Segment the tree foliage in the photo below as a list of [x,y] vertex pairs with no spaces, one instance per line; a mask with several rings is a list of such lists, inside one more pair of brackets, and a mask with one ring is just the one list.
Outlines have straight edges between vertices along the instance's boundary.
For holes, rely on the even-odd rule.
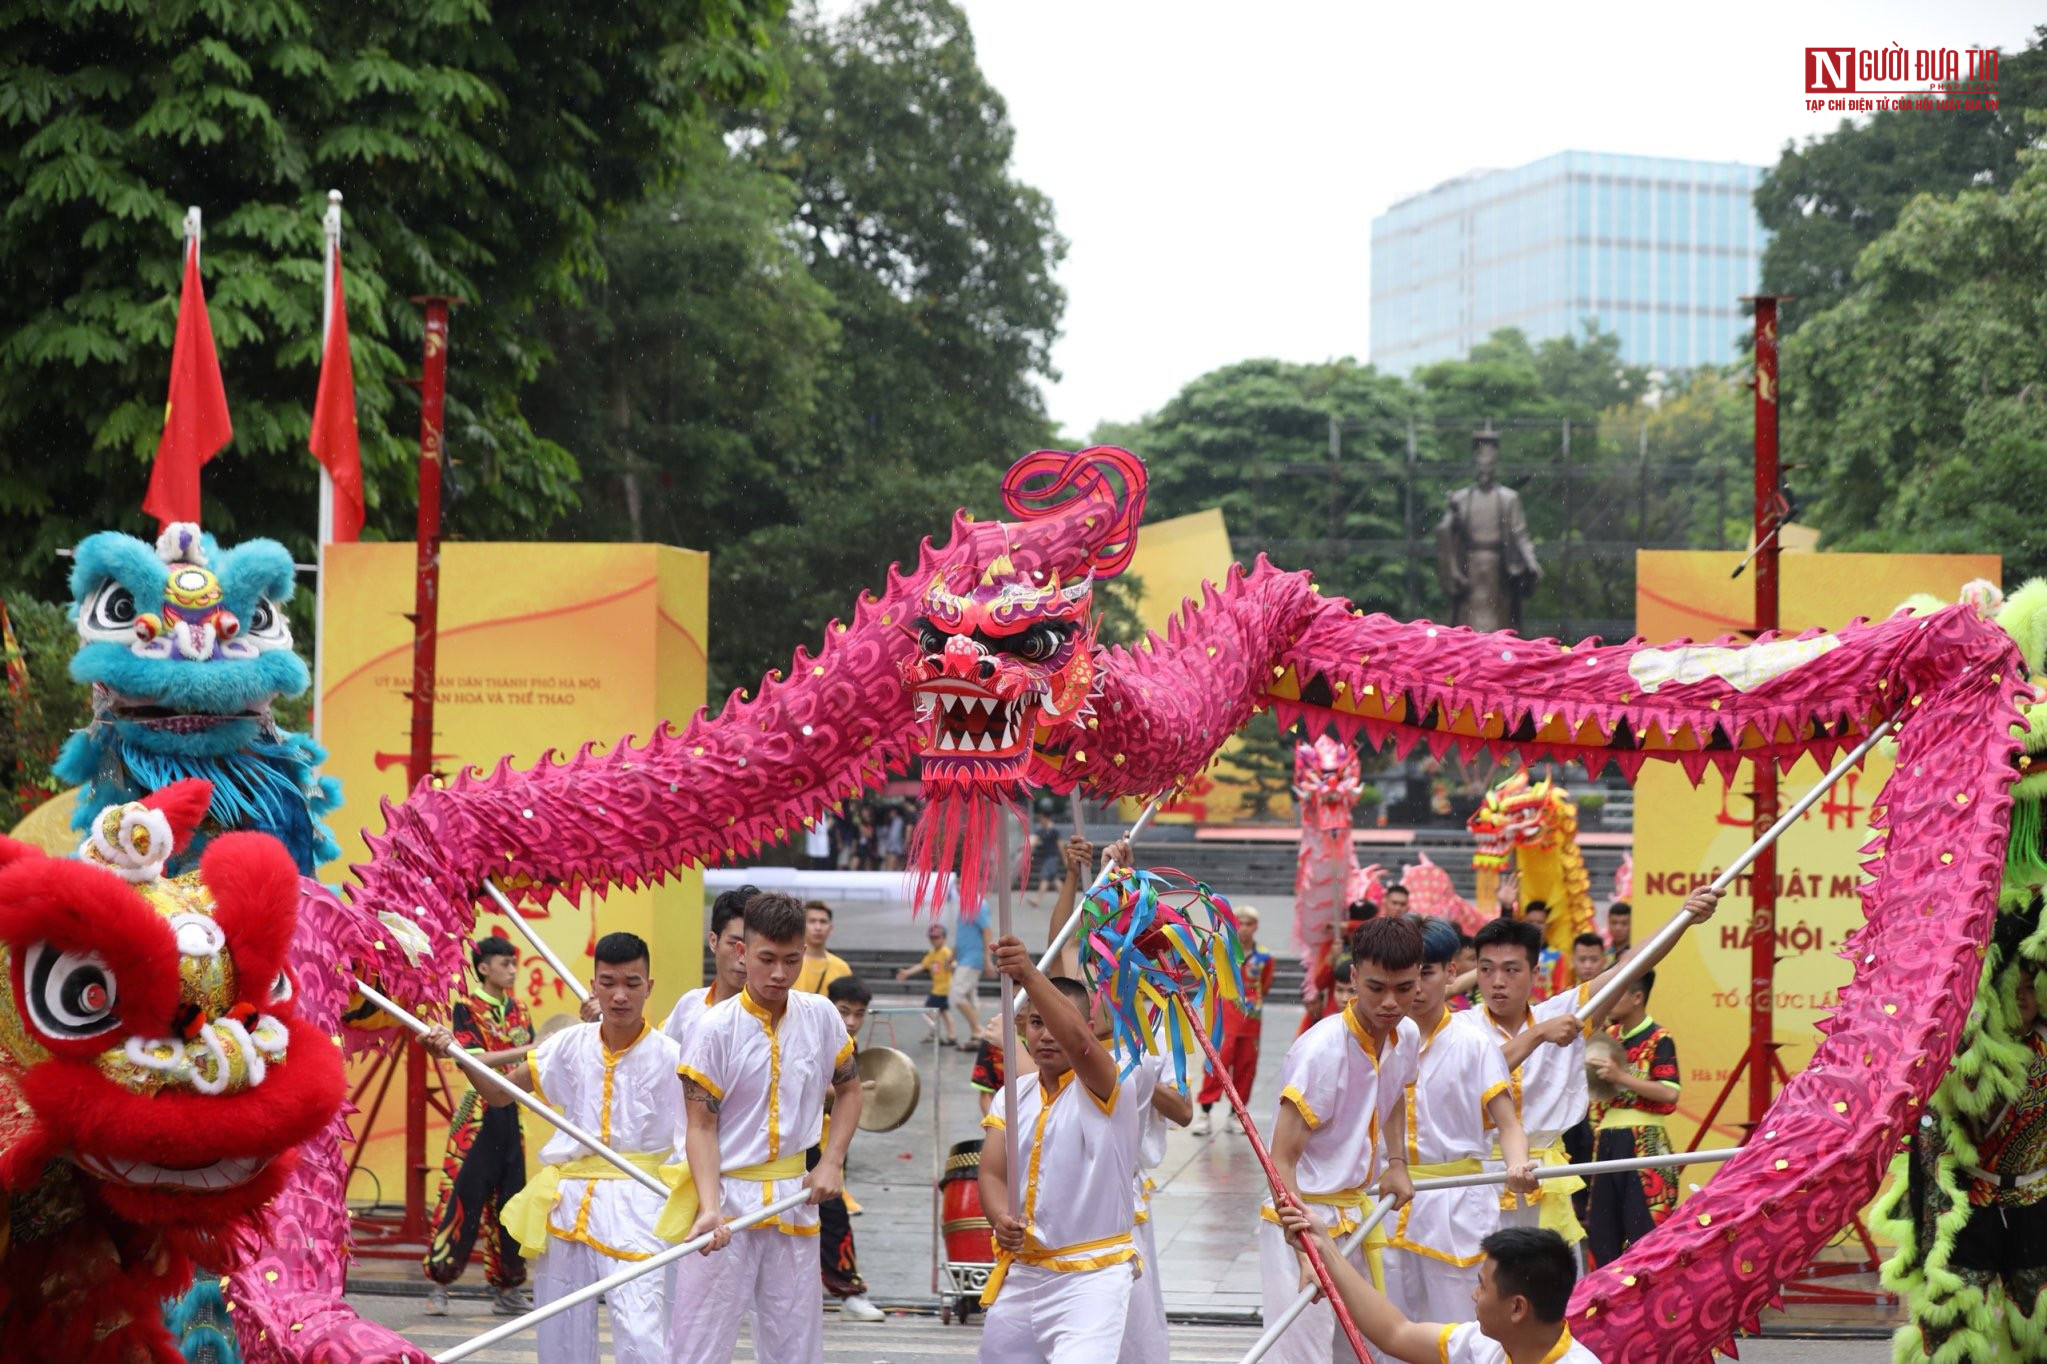
[[1859,124],[1844,119],[1834,131],[1799,146],[1788,142],[1777,165],[1766,172],[1753,198],[1758,217],[1772,236],[1763,256],[1763,292],[1796,296],[1781,323],[1787,336],[1838,302],[1849,289],[1857,259],[1867,246],[1892,228],[1910,202],[1919,195],[1950,196],[1972,188],[2008,189],[2020,175],[2020,153],[2035,139],[2025,119],[2026,110],[2047,108],[2047,25],[2024,52],[2006,55],[2000,63],[1997,110],[1879,110]]
[[421,326],[408,295],[440,293],[469,301],[453,322],[447,445],[462,467],[450,532],[475,537],[531,536],[574,501],[577,470],[569,451],[531,431],[520,399],[546,355],[535,312],[542,301],[572,299],[602,271],[598,229],[702,142],[713,104],[768,93],[779,74],[768,44],[781,0],[641,0],[599,7],[489,6],[478,0],[239,0],[68,0],[12,13],[0,33],[0,178],[9,199],[0,234],[0,516],[14,554],[1,584],[53,591],[61,575],[53,551],[100,527],[151,530],[138,508],[161,426],[180,266],[179,231],[187,204],[206,210],[205,280],[237,437],[207,471],[205,523],[226,537],[272,534],[310,558],[317,470],[305,449],[320,349],[321,216],[330,186],[347,196],[346,262],[371,535],[406,533],[414,501],[417,411],[391,384],[417,367]]
[[2042,314],[2040,281],[2047,276],[2047,164],[2030,152],[2010,192],[1978,188],[1942,200],[1925,195],[1906,206],[1893,229],[1873,242],[1856,262],[1853,288],[1838,305],[1814,317],[1786,344],[1787,444],[1791,459],[1816,471],[1813,485],[1824,492],[1814,512],[1830,546],[1849,549],[2001,552],[2008,580],[2047,570],[2047,319]]

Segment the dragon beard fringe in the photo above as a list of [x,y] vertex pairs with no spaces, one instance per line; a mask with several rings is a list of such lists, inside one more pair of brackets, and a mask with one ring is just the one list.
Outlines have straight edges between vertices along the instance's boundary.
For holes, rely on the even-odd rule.
[[[958,869],[960,915],[978,921],[986,893],[1005,875],[1017,880],[1026,876],[1030,853],[1028,823],[1011,792],[963,787],[944,787],[933,791],[923,817],[918,821],[905,852],[906,873],[912,881],[912,903],[916,910],[940,917],[947,886],[946,867]],[[1000,827],[1005,819],[1018,825],[1020,835],[1011,867],[1003,868],[996,850]]]

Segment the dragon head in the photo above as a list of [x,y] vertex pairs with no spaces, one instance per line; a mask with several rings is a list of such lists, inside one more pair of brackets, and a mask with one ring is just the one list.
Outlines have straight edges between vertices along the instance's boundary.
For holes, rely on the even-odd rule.
[[1487,792],[1481,805],[1468,820],[1468,828],[1478,842],[1473,865],[1500,871],[1511,866],[1517,849],[1552,846],[1560,831],[1559,806],[1565,797],[1548,779],[1535,784],[1524,769]]
[[1297,744],[1293,788],[1304,823],[1313,828],[1329,828],[1349,824],[1352,810],[1362,788],[1361,763],[1354,748],[1324,733],[1313,742]]
[[286,958],[300,893],[297,866],[276,840],[250,832],[219,837],[206,847],[198,873],[166,878],[163,866],[194,828],[212,793],[196,780],[98,814],[76,860],[52,859],[25,845],[0,839],[0,1087],[0,1186],[15,1192],[34,1186],[52,1160],[64,1159],[87,1177],[116,1215],[138,1223],[207,1227],[249,1216],[280,1190],[297,1146],[326,1127],[343,1097],[339,1051],[295,1013],[296,980]]
[[958,869],[964,904],[975,904],[985,875],[989,811],[1006,808],[1021,788],[1040,785],[1069,790],[1076,779],[1064,766],[1089,720],[1098,683],[1092,594],[1097,581],[1121,573],[1132,557],[1148,481],[1136,456],[1109,446],[1076,453],[1040,451],[1013,465],[1003,485],[1003,504],[1019,520],[968,525],[915,597],[917,615],[902,623],[915,642],[898,666],[919,722],[916,744],[931,814],[920,822],[909,854],[924,899],[936,887],[941,869]]
[[143,750],[216,757],[244,748],[271,728],[270,708],[274,698],[298,696],[311,685],[306,665],[294,652],[290,625],[283,608],[293,590],[293,564],[287,551],[275,541],[260,538],[225,551],[190,523],[172,523],[153,546],[118,532],[95,533],[77,547],[71,578],[73,610],[81,645],[71,664],[72,677],[93,689],[95,722],[112,725],[123,743]]

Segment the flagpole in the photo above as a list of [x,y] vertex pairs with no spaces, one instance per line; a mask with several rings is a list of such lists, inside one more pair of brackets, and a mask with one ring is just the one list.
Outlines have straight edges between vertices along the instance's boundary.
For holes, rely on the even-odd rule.
[[[325,570],[326,548],[334,534],[334,484],[325,464],[317,461],[319,485],[316,530],[316,600],[311,731],[315,744],[322,741],[324,710],[325,614],[327,580]],[[335,284],[342,223],[342,192],[331,188],[324,220],[325,237],[322,306],[322,357],[333,321]]]

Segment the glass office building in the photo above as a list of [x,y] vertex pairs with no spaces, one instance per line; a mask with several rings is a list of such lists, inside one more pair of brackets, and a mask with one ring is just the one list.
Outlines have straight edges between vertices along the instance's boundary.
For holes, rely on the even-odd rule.
[[1666,371],[1730,362],[1748,325],[1739,298],[1756,292],[1766,234],[1755,216],[1751,197],[1764,168],[1745,164],[1569,151],[1511,170],[1473,172],[1394,205],[1372,222],[1370,357],[1382,370],[1403,374],[1433,361],[1462,357],[1499,327],[1518,327],[1533,341],[1576,333],[1586,317],[1619,336],[1626,360]]

